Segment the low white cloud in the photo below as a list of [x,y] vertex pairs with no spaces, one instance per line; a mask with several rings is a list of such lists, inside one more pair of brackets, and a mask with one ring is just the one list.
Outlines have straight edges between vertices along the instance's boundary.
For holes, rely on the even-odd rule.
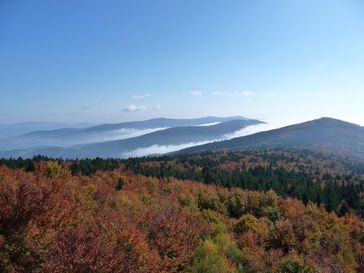
[[248,97],[252,96],[253,95],[255,94],[251,91],[242,91],[240,94],[243,96]]
[[220,122],[213,122],[212,123],[208,123],[196,125],[194,126],[198,127],[203,127],[216,125],[222,123]]
[[93,108],[100,103],[99,102],[98,100],[94,100],[90,102],[85,104],[83,107],[85,109],[89,109]]
[[195,146],[214,142],[215,141],[225,140],[249,135],[261,132],[279,128],[293,124],[292,122],[286,121],[278,121],[273,122],[255,125],[249,126],[230,134],[227,134],[220,138],[210,141],[204,141],[200,142],[188,143],[176,145],[153,145],[148,147],[142,148],[127,152],[123,153],[120,155],[122,158],[135,157],[139,157],[151,155],[160,155],[176,151]]
[[124,112],[137,112],[144,111],[146,110],[146,106],[143,105],[139,105],[131,104],[129,105],[124,108],[123,109]]
[[213,95],[220,95],[229,94],[229,92],[215,91],[210,93]]
[[227,134],[224,136],[226,139],[230,139],[234,138],[239,137],[250,135],[261,132],[266,131],[272,130],[280,128],[298,123],[303,122],[300,120],[291,120],[287,119],[289,120],[276,120],[265,123],[264,123],[248,126],[237,131],[229,134]]
[[[160,155],[168,153],[199,145],[210,143],[217,141],[226,140],[238,137],[246,136],[260,132],[266,131],[283,127],[289,125],[293,124],[292,121],[285,120],[283,121],[278,121],[261,124],[253,125],[244,128],[240,130],[234,132],[230,134],[227,134],[221,137],[214,140],[190,143],[181,144],[177,145],[153,145],[148,147],[142,148],[127,152],[123,153],[120,155],[122,158],[135,157],[141,157],[151,155]],[[209,124],[204,125],[209,127]]]
[[245,91],[217,91],[211,92],[212,95],[219,96],[229,96],[234,98],[243,97],[252,97],[255,93],[251,91],[247,90]]
[[143,129],[126,129],[124,128],[116,130],[110,131],[97,135],[91,137],[91,138],[87,139],[87,143],[105,142],[108,141],[120,140],[137,137],[147,134],[162,130],[168,129],[168,127],[159,127],[161,128]]
[[[151,155],[162,155],[168,153],[199,145],[210,143],[217,141],[232,139],[233,138],[245,136],[261,132],[279,128],[290,125],[300,122],[299,120],[282,120],[278,121],[271,121],[267,123],[260,124],[254,125],[249,126],[242,129],[215,139],[210,141],[193,142],[175,145],[154,145],[147,147],[140,148],[130,151],[124,152],[119,155],[122,158],[137,157],[141,157]],[[140,136],[146,134],[157,131],[166,129],[168,128],[155,128],[153,129],[138,130],[130,129],[121,129],[112,132],[114,133],[103,137],[103,139],[98,140],[106,141],[119,139],[123,139]],[[210,126],[215,123],[210,124],[204,124],[200,126]]]
[[140,95],[134,95],[133,98],[134,99],[138,100],[136,99],[142,99],[148,97],[150,97],[152,95],[148,93]]
[[[120,154],[122,158],[135,157],[141,157],[151,155],[160,155],[180,150],[191,147],[205,144],[210,143],[217,141],[232,139],[233,138],[245,136],[264,131],[280,128],[287,125],[292,124],[285,122],[276,122],[272,123],[267,123],[249,126],[242,129],[215,139],[210,141],[205,141],[175,145],[153,145],[148,147],[142,148]],[[205,126],[209,126],[207,123]]]
[[153,145],[148,147],[142,148],[127,152],[121,154],[120,157],[124,158],[135,157],[141,157],[149,155],[160,155],[176,151],[194,146],[206,144],[211,142],[213,141],[204,141],[206,142],[185,143],[186,144],[174,145]]
[[196,90],[195,91],[191,91],[190,94],[190,95],[195,96],[202,96],[203,94],[203,92]]

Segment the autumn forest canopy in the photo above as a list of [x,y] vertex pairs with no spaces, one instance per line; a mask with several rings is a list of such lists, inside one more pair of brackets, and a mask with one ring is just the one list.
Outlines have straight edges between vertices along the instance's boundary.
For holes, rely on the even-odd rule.
[[340,157],[307,150],[280,150],[276,149],[257,152],[225,152],[165,157],[133,158],[125,160],[114,160],[95,159],[66,161],[37,157],[30,159],[6,159],[0,161],[0,272],[128,272],[132,273],[167,272],[201,273],[310,272],[364,272],[364,237],[363,206],[364,165],[360,162]]

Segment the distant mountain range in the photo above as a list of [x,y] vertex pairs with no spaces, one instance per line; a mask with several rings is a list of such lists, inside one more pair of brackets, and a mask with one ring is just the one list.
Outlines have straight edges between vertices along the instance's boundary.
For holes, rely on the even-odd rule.
[[[42,146],[20,149],[13,149],[0,152],[0,157],[31,157],[39,154],[51,157],[73,158],[112,157],[125,157],[132,154],[130,153],[136,150],[156,146],[187,145],[192,145],[204,142],[225,139],[227,134],[231,134],[248,126],[263,123],[259,120],[247,119],[239,117],[223,118],[209,117],[200,119],[190,120],[158,119],[142,122],[126,123],[114,125],[104,125],[82,129],[72,129],[72,132],[79,131],[85,132],[85,130],[95,131],[112,130],[121,126],[132,128],[146,129],[147,128],[158,128],[161,126],[173,126],[177,124],[190,124],[190,125],[159,130],[136,137],[127,138],[113,141],[109,141],[65,147],[53,146]],[[46,138],[51,135],[59,137],[65,130],[54,130],[52,131],[40,131],[31,133],[26,135],[41,138]],[[217,122],[221,123],[210,125],[208,124]],[[231,119],[233,118],[241,118],[239,119]]]
[[234,120],[248,120],[245,118],[240,116],[226,117],[207,117],[192,119],[176,119],[160,118],[152,119],[141,121],[135,121],[118,123],[110,124],[103,124],[89,127],[85,128],[64,128],[56,130],[50,130],[36,131],[26,134],[27,136],[48,137],[50,136],[55,137],[71,137],[75,135],[87,134],[91,133],[100,132],[111,131],[123,129],[146,129],[163,128],[172,127],[199,126],[201,125],[219,122],[224,122]]
[[54,130],[45,130],[29,132],[22,135],[1,140],[0,149],[0,157],[22,157],[26,158],[38,155],[67,158],[71,159],[100,157],[107,158],[116,158],[170,153],[175,154],[187,154],[211,151],[232,150],[256,150],[280,148],[288,149],[293,148],[302,148],[344,155],[364,160],[364,127],[332,118],[323,118],[277,129],[253,134],[243,137],[231,138],[237,132],[249,126],[258,125],[264,122],[253,119],[248,119],[241,117],[207,117],[196,119],[168,119],[162,118],[143,121],[128,122],[113,124],[105,124],[83,128],[66,128]]
[[209,151],[234,150],[253,150],[277,148],[305,148],[317,150],[330,153],[340,154],[353,157],[364,160],[364,127],[354,124],[331,118],[322,118],[319,119],[277,129],[258,133],[251,135],[236,138],[229,140],[221,141],[193,147],[176,152],[178,154],[184,154],[197,153]]
[[38,131],[41,130],[54,130],[58,128],[62,128],[64,127],[71,126],[74,128],[80,128],[89,127],[93,125],[89,123],[76,123],[54,122],[19,122],[21,123],[4,124],[0,124],[0,139],[2,139],[21,135],[29,133],[36,130]]
[[[15,130],[11,127],[4,127],[3,133],[3,137],[0,136],[0,150],[23,149],[39,146],[51,146],[66,147],[74,145],[101,142],[139,136],[148,133],[163,129],[175,127],[198,126],[206,125],[234,120],[251,120],[240,116],[224,117],[212,117],[207,117],[192,119],[177,119],[159,118],[142,121],[136,121],[111,124],[103,124],[81,128],[79,126],[71,128],[66,128],[58,127],[58,129],[50,128],[53,130],[49,130],[46,126],[34,126],[34,128],[47,128],[46,130],[30,130],[32,124],[19,124],[15,127],[18,134],[14,133],[10,135],[4,134]],[[1,134],[1,125],[0,132]]]

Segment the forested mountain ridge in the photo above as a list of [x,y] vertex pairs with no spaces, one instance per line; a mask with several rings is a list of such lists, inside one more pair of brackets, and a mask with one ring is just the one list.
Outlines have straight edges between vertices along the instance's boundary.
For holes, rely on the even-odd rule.
[[323,118],[306,122],[277,129],[258,133],[251,135],[193,147],[176,152],[177,153],[196,153],[209,151],[230,150],[254,150],[274,148],[304,148],[326,152],[345,155],[349,155],[358,159],[364,160],[364,127],[354,124],[331,118]]
[[[111,171],[99,171],[88,176],[70,173],[74,162],[60,162],[38,158],[26,167],[28,171],[0,166],[0,272],[77,272],[112,273],[116,272],[131,273],[249,273],[264,272],[271,273],[294,272],[314,273],[319,272],[339,272],[358,273],[364,271],[364,222],[349,212],[341,217],[311,203],[306,206],[299,200],[279,197],[272,191],[262,193],[234,188],[226,188],[170,178],[155,178],[136,175],[124,170],[125,162],[96,160],[94,166],[115,169]],[[16,164],[31,163],[21,160],[12,162]],[[2,161],[8,165],[11,161]]]

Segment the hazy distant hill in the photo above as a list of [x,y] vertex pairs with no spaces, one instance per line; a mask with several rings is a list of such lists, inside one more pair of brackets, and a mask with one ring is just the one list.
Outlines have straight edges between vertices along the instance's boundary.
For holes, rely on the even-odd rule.
[[[109,141],[134,137],[159,130],[173,127],[192,126],[197,126],[234,120],[250,120],[243,117],[237,116],[231,117],[207,117],[192,119],[175,119],[159,118],[141,121],[135,121],[110,124],[103,124],[81,128],[77,126],[69,128],[58,126],[58,129],[35,126],[31,131],[31,124],[28,126],[26,131],[16,130],[10,128],[7,131],[5,126],[3,132],[20,132],[18,133],[13,133],[5,139],[5,134],[1,139],[1,126],[0,129],[0,150],[21,149],[25,149],[38,146],[50,146],[65,147],[75,145]],[[40,131],[39,128],[45,128]]]
[[21,123],[4,124],[0,124],[0,139],[17,136],[29,133],[36,130],[44,130],[42,131],[49,130],[54,130],[58,128],[66,127],[67,126],[71,126],[77,129],[91,126],[91,124],[87,123],[79,123],[45,122],[19,122]]
[[185,154],[209,151],[228,150],[250,150],[266,148],[306,148],[352,156],[364,160],[364,127],[354,124],[331,118],[323,118],[278,129],[262,132],[247,136],[193,147],[176,152]]
[[53,157],[73,158],[100,157],[123,157],[124,153],[143,148],[150,147],[154,145],[163,146],[187,144],[223,139],[225,135],[235,132],[248,126],[258,124],[263,122],[256,120],[239,119],[223,122],[215,125],[205,126],[192,126],[178,127],[166,129],[147,134],[137,137],[120,140],[74,146],[65,148],[57,147],[42,147],[27,149],[19,149],[11,151],[0,152],[0,156],[9,157],[30,157],[38,154]]
[[76,128],[64,128],[55,130],[51,130],[35,131],[27,134],[27,136],[48,137],[50,136],[55,137],[70,137],[75,134],[86,134],[94,132],[112,131],[122,129],[148,129],[159,128],[172,127],[191,126],[195,126],[212,123],[218,122],[222,122],[239,119],[243,120],[247,120],[246,118],[238,116],[234,116],[232,117],[207,117],[192,119],[177,119],[159,118],[141,121],[135,121],[118,123],[110,124],[103,124],[85,128],[80,129]]

